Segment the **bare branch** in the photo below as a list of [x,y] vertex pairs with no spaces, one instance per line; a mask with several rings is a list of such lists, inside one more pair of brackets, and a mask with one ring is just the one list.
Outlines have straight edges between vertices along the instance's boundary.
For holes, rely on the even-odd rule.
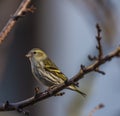
[[84,75],[93,71],[94,71],[99,67],[109,61],[113,58],[118,57],[120,57],[119,53],[120,55],[120,46],[118,47],[113,51],[107,55],[102,58],[100,59],[102,60],[97,60],[92,64],[85,68],[83,72],[82,68],[78,73],[79,74],[77,74],[72,78],[68,81],[70,81],[70,80],[74,82],[78,81],[79,79],[84,78]]
[[103,75],[105,75],[105,72],[98,69],[95,69],[95,72],[97,72]]
[[99,52],[97,53],[99,53],[98,58],[99,59],[101,59],[103,56],[103,52],[101,42],[102,36],[101,38],[101,33],[102,29],[100,28],[99,24],[96,24],[97,33],[96,40],[97,38],[98,45],[95,47],[97,48]]
[[90,112],[88,116],[93,116],[94,113],[98,110],[99,110],[104,107],[104,104],[100,104],[97,106],[91,111]]
[[16,24],[17,20],[25,14],[27,13],[25,12],[33,12],[34,8],[33,7],[27,8],[31,1],[32,0],[23,0],[23,1],[20,5],[17,10],[14,14],[9,20],[8,22],[0,33],[0,44],[1,44],[3,40],[7,37],[8,33],[12,30],[13,26]]
[[93,61],[97,60],[97,57],[95,56],[88,55],[88,59],[91,61]]

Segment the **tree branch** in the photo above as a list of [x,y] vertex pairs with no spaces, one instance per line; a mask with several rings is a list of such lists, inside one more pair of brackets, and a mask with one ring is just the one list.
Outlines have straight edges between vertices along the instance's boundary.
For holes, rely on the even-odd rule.
[[[83,65],[81,65],[81,68],[79,72],[69,80],[66,81],[66,82],[59,85],[55,88],[47,90],[43,92],[41,92],[40,93],[39,88],[35,88],[35,92],[33,96],[25,100],[14,103],[9,103],[11,102],[6,101],[6,103],[4,103],[0,104],[0,111],[11,111],[15,110],[19,112],[23,112],[25,114],[29,114],[28,112],[23,110],[23,108],[27,107],[28,106],[32,105],[43,100],[50,98],[52,96],[53,96],[60,91],[64,89],[68,86],[72,84],[74,84],[79,80],[85,77],[83,76],[89,73],[94,71],[103,74],[101,73],[105,74],[104,72],[99,70],[99,67],[109,61],[116,57],[120,57],[120,46],[119,46],[114,50],[108,54],[104,56],[103,56],[101,41],[99,40],[97,38],[97,41],[99,41],[98,48],[100,48],[100,50],[98,50],[98,56],[94,60],[93,64],[90,65],[86,67]],[[101,45],[101,49],[100,47]],[[100,35],[99,36],[100,38]]]
[[30,5],[31,0],[23,0],[23,1],[20,5],[17,10],[14,14],[12,17],[11,15],[11,17],[3,29],[0,33],[0,44],[1,44],[3,40],[7,37],[8,33],[12,30],[13,26],[15,25],[19,18],[20,18],[24,15],[29,12],[33,12],[34,8],[35,7],[32,7],[28,8],[29,3]]
[[94,113],[99,110],[105,107],[104,104],[99,104],[92,110],[91,110],[88,116],[93,116]]

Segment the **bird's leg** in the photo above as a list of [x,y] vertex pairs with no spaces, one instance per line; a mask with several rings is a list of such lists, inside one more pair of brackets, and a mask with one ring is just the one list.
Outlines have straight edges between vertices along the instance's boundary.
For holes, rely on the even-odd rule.
[[44,91],[47,92],[48,94],[52,94],[51,91],[52,90],[56,87],[57,87],[57,85],[53,85],[49,87],[48,88],[48,89]]
[[[50,86],[47,91],[49,91],[54,89],[59,85],[52,85],[54,86]],[[54,95],[55,96],[61,96],[65,94],[65,92],[59,92]]]

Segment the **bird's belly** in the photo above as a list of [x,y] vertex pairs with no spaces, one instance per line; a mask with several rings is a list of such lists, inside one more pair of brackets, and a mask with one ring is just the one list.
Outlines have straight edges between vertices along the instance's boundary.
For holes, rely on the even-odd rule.
[[55,84],[51,82],[46,80],[45,78],[47,77],[43,76],[40,76],[39,81],[43,83],[45,85],[49,87],[54,85]]
[[40,82],[45,85],[49,87],[54,85],[54,83],[52,81],[48,80],[48,77],[46,72],[44,71],[39,71],[34,68],[33,71],[34,73],[33,74],[35,78],[38,82]]

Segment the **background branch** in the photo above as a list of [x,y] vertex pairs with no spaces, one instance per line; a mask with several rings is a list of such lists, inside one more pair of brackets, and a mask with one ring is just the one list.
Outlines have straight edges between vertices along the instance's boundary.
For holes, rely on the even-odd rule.
[[99,110],[105,107],[104,104],[100,104],[98,105],[92,110],[90,112],[88,116],[93,116],[94,113]]
[[33,7],[29,8],[27,8],[31,1],[32,0],[23,0],[23,1],[20,5],[16,11],[13,16],[11,16],[9,20],[5,26],[0,33],[0,44],[1,44],[3,40],[7,37],[8,33],[12,30],[13,27],[16,23],[18,19],[28,12],[33,12]]

